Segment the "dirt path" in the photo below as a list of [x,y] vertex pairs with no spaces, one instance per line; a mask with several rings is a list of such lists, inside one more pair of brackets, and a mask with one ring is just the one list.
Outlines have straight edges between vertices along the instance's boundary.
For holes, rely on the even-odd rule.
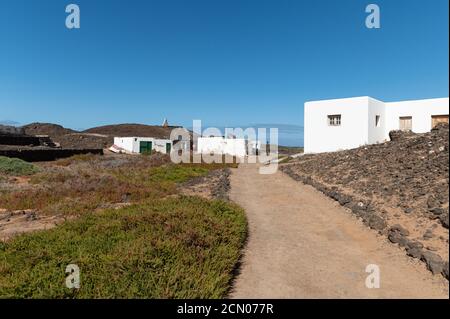
[[[279,171],[272,175],[260,175],[254,165],[243,164],[232,172],[230,198],[246,210],[249,223],[249,238],[240,271],[231,294],[231,298],[448,298],[448,282],[441,276],[433,276],[421,262],[407,257],[405,253],[365,226],[342,207],[311,187],[295,181]],[[382,286],[378,289],[368,289],[365,285],[366,278],[369,274],[365,272],[367,264],[377,264],[380,268]]]

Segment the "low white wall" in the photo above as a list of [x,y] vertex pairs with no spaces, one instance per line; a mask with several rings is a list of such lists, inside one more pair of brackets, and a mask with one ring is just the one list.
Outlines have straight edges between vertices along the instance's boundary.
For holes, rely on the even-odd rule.
[[[304,149],[305,153],[314,153],[334,151],[345,149],[355,148],[368,143],[368,113],[369,97],[358,97],[351,98],[328,100],[309,102],[305,103],[304,112],[305,123],[304,126]],[[330,126],[328,123],[328,115],[334,115],[341,114],[341,126]]]
[[431,115],[449,115],[449,98],[438,98],[436,99],[431,99],[408,101],[385,103],[386,109],[387,119],[385,133],[385,138],[389,139],[388,134],[390,130],[399,130],[399,117],[408,116],[412,116],[412,132],[421,133],[429,132],[432,127]]

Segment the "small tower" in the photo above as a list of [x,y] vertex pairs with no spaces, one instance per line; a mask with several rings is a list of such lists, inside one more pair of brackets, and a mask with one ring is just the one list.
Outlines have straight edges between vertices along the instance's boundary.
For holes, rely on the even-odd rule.
[[164,127],[168,127],[169,125],[169,124],[166,118],[165,117],[162,125]]

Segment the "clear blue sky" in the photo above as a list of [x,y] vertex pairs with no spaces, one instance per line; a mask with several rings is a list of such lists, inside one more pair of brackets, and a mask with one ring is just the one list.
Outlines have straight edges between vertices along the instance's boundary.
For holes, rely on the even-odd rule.
[[[385,101],[449,96],[448,0],[148,0],[67,0],[0,0],[0,121],[11,120],[24,124],[36,121],[58,123],[71,128],[85,128],[105,124],[129,122],[160,124],[165,116],[170,123],[190,126],[193,119],[201,119],[207,125],[285,124],[289,131],[303,124],[303,103],[309,100],[368,95]],[[381,8],[381,30],[370,30],[365,27],[365,5],[376,2]],[[65,26],[65,6],[70,3],[79,4],[81,11],[81,30],[68,30]],[[295,138],[285,143],[296,145]]]

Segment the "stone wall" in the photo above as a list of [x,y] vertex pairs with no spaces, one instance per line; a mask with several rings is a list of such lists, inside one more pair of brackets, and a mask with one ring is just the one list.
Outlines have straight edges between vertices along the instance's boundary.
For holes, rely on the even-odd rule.
[[10,126],[4,125],[0,125],[0,135],[5,134],[13,134],[24,135],[24,129],[20,127]]
[[0,156],[4,156],[8,157],[17,158],[30,162],[48,161],[52,161],[57,159],[70,157],[74,155],[85,154],[98,154],[103,155],[103,149],[50,149],[37,148],[35,149],[28,149],[0,150]]
[[442,273],[448,280],[449,210],[449,124],[441,124],[429,133],[418,134],[395,131],[390,133],[392,141],[383,144],[369,145],[345,151],[302,156],[292,162],[280,166],[281,170],[295,179],[312,186],[338,202],[358,217],[369,227],[386,236],[389,241],[401,247],[409,256],[423,260],[434,274]]
[[30,146],[36,146],[40,145],[40,141],[38,137],[32,136],[13,134],[1,134],[0,132],[0,145],[9,145]]

